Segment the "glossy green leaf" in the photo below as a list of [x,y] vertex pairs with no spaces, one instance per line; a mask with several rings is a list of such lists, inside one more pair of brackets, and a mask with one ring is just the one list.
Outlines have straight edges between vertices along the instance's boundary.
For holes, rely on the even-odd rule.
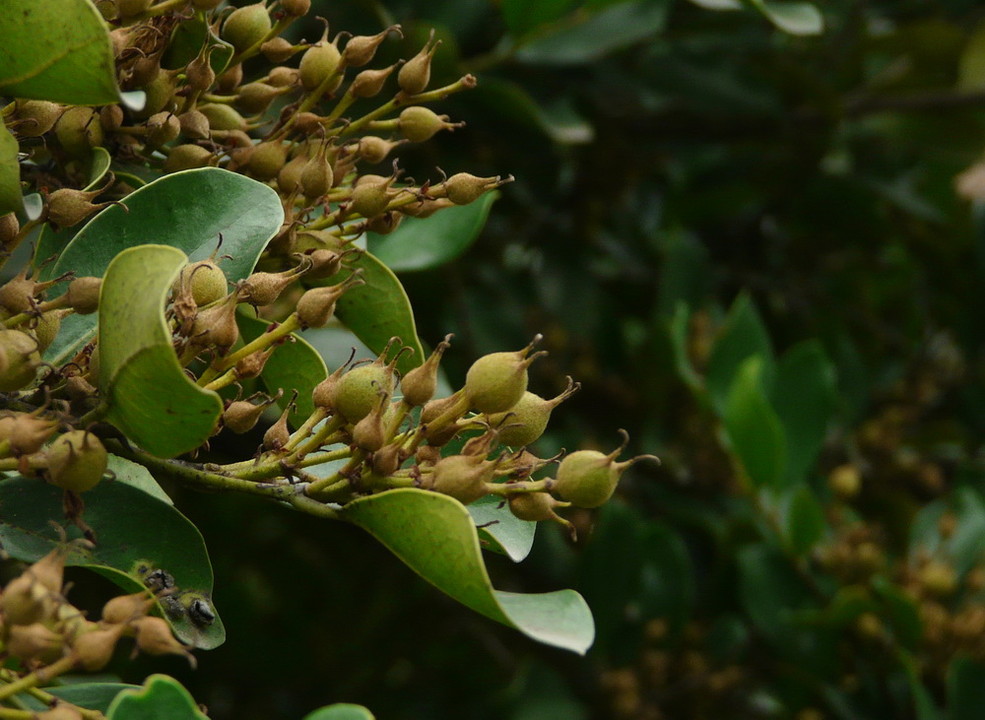
[[834,368],[818,341],[810,340],[797,345],[784,354],[777,363],[775,377],[770,397],[784,430],[787,441],[787,470],[788,482],[800,482],[813,465],[824,442],[828,426],[836,408],[837,392]]
[[519,562],[526,558],[533,545],[537,523],[518,519],[510,511],[507,505],[497,496],[487,496],[468,505],[467,508],[479,532],[480,543],[482,547],[506,555],[514,562]]
[[807,484],[801,484],[794,491],[788,503],[784,519],[784,529],[787,541],[796,555],[805,555],[823,538],[826,526],[823,508],[811,489]]
[[23,205],[23,200],[20,183],[20,171],[18,159],[18,142],[6,127],[0,122],[0,215],[20,211]]
[[700,392],[703,388],[703,381],[691,362],[688,349],[688,339],[690,312],[688,306],[682,302],[678,302],[669,323],[668,332],[673,353],[674,365],[681,380],[694,392]]
[[[91,550],[74,549],[69,555],[67,564],[93,568],[108,577],[128,592],[135,592],[144,586],[136,568],[142,563],[154,569],[162,569],[174,576],[178,592],[199,594],[211,599],[213,584],[212,569],[202,537],[194,525],[172,506],[139,489],[124,483],[105,480],[83,495],[86,505],[84,518],[96,535],[96,546]],[[0,543],[11,556],[24,561],[33,562],[48,553],[60,540],[60,534],[49,521],[63,515],[61,490],[40,480],[14,477],[0,481],[0,506],[4,507],[0,521]],[[225,640],[225,631],[217,613],[216,622],[205,628],[198,627],[188,617],[168,618],[180,639],[203,649],[215,648]],[[70,538],[80,534],[75,527],[67,528]]]
[[[102,682],[85,682],[75,684],[46,687],[42,689],[48,693],[80,707],[105,713],[116,696],[124,690],[139,689],[136,685],[120,683]],[[25,693],[17,697],[30,710],[39,712],[48,709],[47,705],[32,696]]]
[[106,24],[94,5],[87,0],[5,0],[0,15],[0,94],[80,105],[98,105],[117,102],[119,98],[112,45]]
[[788,559],[777,550],[760,543],[741,548],[736,555],[739,574],[739,598],[744,610],[758,630],[769,639],[780,646],[794,641],[793,633],[794,621],[796,614],[812,605],[812,596]]
[[[404,345],[414,349],[413,354],[404,354],[396,366],[402,375],[421,364],[425,358],[422,345],[418,337],[413,311],[408,297],[401,283],[389,268],[369,252],[364,252],[350,266],[352,270],[361,269],[365,285],[348,289],[337,302],[336,315],[353,333],[375,353],[381,353],[391,337],[399,337]],[[332,282],[338,282],[347,276],[343,272]]]
[[107,720],[207,720],[190,693],[176,680],[166,675],[156,674],[148,677],[142,688],[124,691],[116,697],[106,713]]
[[517,83],[500,78],[489,77],[476,88],[471,100],[479,109],[502,121],[504,125],[538,129],[557,144],[577,144],[589,141],[594,133],[594,129],[583,117],[572,114],[563,114],[557,111],[564,105],[556,105],[550,110],[532,96],[527,89]]
[[520,594],[494,590],[483,562],[477,531],[471,516],[460,502],[438,493],[407,488],[387,491],[351,502],[342,509],[343,517],[368,531],[419,575],[453,598],[485,616],[514,628],[537,641],[583,654],[591,645],[594,635],[594,625],[590,611],[579,593],[569,590],[538,594]]
[[[313,388],[327,377],[328,372],[324,361],[319,353],[299,334],[290,334],[288,341],[277,346],[273,353],[267,360],[260,378],[268,393],[275,394],[279,389],[283,389],[284,394],[279,403],[282,410],[291,400],[293,390],[297,389],[296,411],[291,413],[289,420],[294,427],[298,427],[314,410],[312,395]],[[263,334],[268,326],[267,322],[239,313],[236,318],[244,342],[249,342]]]
[[735,300],[715,341],[710,354],[706,374],[706,383],[714,408],[720,412],[724,409],[725,403],[740,366],[748,357],[757,356],[762,360],[762,378],[765,388],[769,388],[772,383],[774,368],[773,354],[770,338],[761,318],[749,297],[743,293]]
[[87,184],[83,189],[88,190],[95,188],[106,175],[110,168],[112,158],[107,150],[101,146],[93,147],[89,162],[89,176]]
[[492,204],[499,197],[499,192],[489,192],[469,205],[450,207],[428,218],[406,218],[395,231],[387,235],[368,234],[368,248],[379,260],[395,272],[417,271],[437,267],[457,257],[475,241],[485,224]]
[[951,662],[947,675],[947,720],[977,720],[981,717],[983,708],[985,708],[985,666],[981,663],[966,657],[957,657]]
[[113,475],[113,482],[125,484],[137,489],[166,504],[173,505],[173,502],[150,473],[144,466],[116,455],[109,454],[108,469]]
[[599,59],[607,54],[641,41],[661,31],[665,25],[670,3],[665,0],[631,0],[613,5],[595,14],[583,13],[571,14],[569,22],[558,22],[546,32],[534,35],[532,40],[522,45],[515,54],[517,61],[528,63],[563,65],[588,63]]
[[303,720],[376,720],[371,712],[363,706],[345,703],[338,703],[318,709],[305,716]]
[[509,31],[512,35],[519,37],[543,24],[554,22],[562,17],[572,4],[572,0],[503,0],[500,4],[500,9]]
[[[122,201],[125,207],[113,206],[102,211],[86,224],[69,244],[46,276],[53,277],[70,270],[81,276],[103,276],[112,259],[126,248],[151,243],[174,246],[185,252],[192,261],[205,259],[215,252],[222,234],[221,255],[229,255],[219,262],[231,283],[242,279],[251,273],[261,252],[282,224],[283,212],[278,195],[270,188],[242,175],[217,168],[201,168],[166,175],[130,194]],[[45,359],[58,365],[70,358],[94,332],[96,317],[72,315],[63,320],[58,337],[46,352]]]
[[813,3],[790,0],[748,0],[748,2],[765,16],[779,29],[792,35],[814,35],[821,34],[824,29],[824,22],[823,17],[818,9]]
[[778,487],[784,478],[786,450],[786,442],[783,428],[763,389],[763,360],[758,356],[748,358],[739,368],[727,398],[723,418],[725,430],[732,447],[739,458],[748,477],[755,486]]
[[216,393],[200,388],[184,372],[173,349],[171,334],[164,316],[165,303],[173,283],[187,260],[185,254],[176,248],[160,245],[144,245],[124,250],[109,264],[101,290],[99,309],[99,384],[109,408],[105,417],[139,446],[159,457],[171,457],[196,449],[211,435],[222,409],[222,402]]

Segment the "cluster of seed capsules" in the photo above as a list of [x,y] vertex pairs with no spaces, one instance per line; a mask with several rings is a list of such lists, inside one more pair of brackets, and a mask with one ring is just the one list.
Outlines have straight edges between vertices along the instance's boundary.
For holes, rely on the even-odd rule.
[[113,657],[117,647],[124,638],[132,638],[133,654],[142,653],[153,655],[176,654],[185,656],[194,667],[195,661],[188,648],[175,639],[165,619],[148,614],[158,601],[150,591],[114,597],[104,604],[99,621],[89,620],[85,614],[66,599],[63,575],[66,555],[71,549],[71,544],[64,544],[30,566],[0,590],[0,657],[17,659],[19,671],[8,668],[0,671],[0,699],[10,691],[29,692],[49,705],[49,709],[30,716],[42,720],[80,720],[103,716],[59,699],[35,687],[39,684],[49,684],[61,674],[81,671],[96,672],[103,670]]
[[[215,391],[259,376],[271,354],[296,331],[328,324],[340,295],[364,281],[348,262],[360,252],[352,242],[366,232],[389,233],[406,217],[425,217],[450,206],[468,204],[510,179],[458,173],[434,183],[405,179],[392,155],[402,144],[423,142],[458,125],[426,106],[476,84],[470,74],[442,87],[431,88],[431,62],[440,42],[431,37],[412,58],[368,69],[383,42],[402,33],[398,25],[368,36],[324,33],[316,42],[286,40],[284,31],[310,11],[310,0],[273,0],[230,9],[218,0],[104,0],[95,3],[110,24],[120,87],[145,92],[144,108],[67,106],[39,100],[16,100],[1,108],[2,120],[20,143],[23,179],[46,192],[42,216],[21,226],[14,214],[0,216],[0,264],[43,221],[56,228],[73,227],[133,189],[110,175],[101,189],[82,190],[94,148],[104,148],[117,163],[166,173],[213,165],[248,175],[278,191],[285,213],[285,223],[259,259],[259,271],[234,285],[226,281],[221,257],[188,264],[177,280],[166,311],[179,361],[200,386]],[[446,398],[432,400],[443,342],[422,366],[398,379],[390,347],[374,360],[341,367],[313,391],[315,412],[292,434],[288,428],[288,409],[268,430],[255,460],[208,468],[208,472],[260,481],[301,482],[310,498],[336,502],[394,487],[418,487],[448,494],[467,504],[488,493],[502,495],[518,518],[563,520],[554,512],[559,503],[594,508],[609,499],[621,473],[638,458],[618,462],[618,452],[577,451],[562,459],[555,478],[531,479],[547,462],[523,449],[542,434],[551,412],[576,386],[549,401],[527,391],[527,367],[538,354],[531,349],[488,355],[475,362],[462,389]],[[9,407],[0,414],[0,468],[38,476],[76,493],[92,488],[106,472],[106,449],[91,426],[100,404],[99,349],[92,343],[61,368],[45,367],[40,358],[67,313],[97,310],[99,278],[60,278],[40,283],[27,267],[0,289],[0,387]],[[229,400],[215,431],[248,432],[279,396]],[[264,309],[269,331],[243,346],[236,311],[245,304]],[[309,475],[307,468],[341,456],[345,465],[327,479]],[[67,293],[48,298],[51,284],[69,280]],[[197,52],[187,50],[188,37],[202,38]],[[383,175],[367,171],[372,164],[388,167]]]

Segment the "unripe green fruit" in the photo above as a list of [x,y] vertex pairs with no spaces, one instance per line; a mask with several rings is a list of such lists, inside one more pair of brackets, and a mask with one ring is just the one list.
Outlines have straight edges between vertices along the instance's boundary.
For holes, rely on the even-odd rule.
[[607,502],[614,492],[618,479],[618,473],[613,472],[613,458],[596,450],[580,450],[566,456],[559,465],[553,490],[566,500],[581,508],[596,508]]
[[221,30],[221,38],[233,45],[237,53],[241,53],[253,45],[263,40],[272,28],[271,18],[264,3],[261,2],[236,9],[226,18]]
[[176,87],[174,76],[169,72],[160,72],[152,79],[141,87],[146,95],[144,108],[133,113],[138,118],[148,118],[155,114],[164,110],[170,110],[174,100]]
[[488,418],[490,425],[499,429],[499,439],[502,444],[515,447],[520,447],[528,445],[540,438],[548,424],[553,406],[550,402],[533,393],[524,392],[519,401],[506,412],[492,415]]
[[276,88],[261,82],[254,82],[241,86],[238,91],[235,102],[236,106],[246,112],[252,114],[264,112],[275,98],[280,94]]
[[145,123],[147,130],[146,141],[153,146],[160,146],[174,141],[180,133],[181,129],[181,125],[179,119],[173,114],[169,112],[160,112],[151,116]]
[[186,112],[178,117],[181,133],[187,138],[194,140],[208,139],[211,125],[207,116],[197,109],[193,109]]
[[294,191],[300,184],[300,175],[310,160],[305,155],[299,155],[286,162],[278,173],[277,178],[277,184],[280,191],[287,194]]
[[336,72],[339,67],[341,55],[335,44],[326,42],[313,46],[306,51],[302,57],[299,67],[300,79],[303,88],[308,91],[313,91]]
[[388,367],[378,362],[352,368],[339,379],[335,389],[335,410],[350,423],[357,423],[369,414],[377,404],[380,394],[391,395],[393,390],[393,375]]
[[243,130],[247,127],[247,123],[240,113],[235,109],[228,105],[220,103],[211,103],[198,106],[198,110],[208,120],[209,126],[212,130],[228,131],[231,130]]
[[200,262],[188,263],[182,269],[178,279],[179,286],[187,289],[191,294],[192,298],[197,306],[206,306],[227,296],[227,279],[220,267],[210,260]]
[[299,176],[302,191],[307,198],[320,198],[332,188],[334,177],[332,166],[322,154],[306,162]]
[[98,484],[107,468],[108,456],[106,449],[97,437],[83,430],[72,430],[58,437],[47,449],[49,478],[53,484],[64,489],[77,493],[85,492]]
[[358,153],[362,159],[369,163],[374,164],[382,162],[399,143],[386,141],[382,138],[374,136],[365,136],[359,139],[358,148]]
[[57,336],[60,329],[61,319],[61,311],[54,310],[43,314],[34,329],[34,334],[37,340],[39,352],[43,353],[51,344]]
[[365,218],[373,218],[385,212],[390,200],[387,186],[384,182],[376,184],[361,184],[353,189],[349,205],[350,209]]
[[247,432],[254,427],[265,409],[265,405],[257,405],[245,400],[232,402],[224,411],[222,417],[222,425],[238,435]]
[[172,148],[163,167],[165,174],[193,168],[203,167],[212,163],[214,157],[211,151],[203,147],[192,144],[184,144]]
[[6,368],[0,375],[0,392],[9,392],[22,389],[35,379],[37,369],[41,362],[37,341],[29,335],[19,330],[6,329],[0,331],[0,351],[5,357],[7,362]]
[[55,134],[62,148],[70,155],[79,159],[87,159],[93,147],[102,145],[104,139],[102,126],[97,112],[90,107],[75,106],[68,109],[60,116],[55,126]]
[[277,140],[269,142],[263,142],[255,146],[249,160],[248,165],[251,174],[259,180],[269,180],[277,176],[286,161],[288,147]]
[[487,414],[501,413],[508,410],[518,403],[526,390],[528,382],[528,374],[527,369],[533,360],[544,352],[528,355],[533,343],[528,347],[516,352],[501,352],[488,354],[476,360],[467,372],[464,389],[472,409]]
[[554,508],[561,504],[548,494],[541,492],[527,492],[508,495],[508,503],[510,511],[516,518],[527,521],[536,522],[550,520],[557,518]]
[[62,106],[55,103],[41,100],[18,101],[17,112],[18,123],[16,127],[16,133],[21,137],[38,137],[49,131],[55,124],[62,113]]
[[456,126],[447,122],[447,116],[439,116],[428,108],[421,106],[412,106],[404,109],[400,114],[398,120],[398,128],[405,138],[412,142],[424,142],[428,140],[441,130],[446,128],[450,129]]
[[271,86],[280,88],[293,86],[299,82],[299,71],[295,68],[280,66],[272,69],[267,77],[267,84]]
[[433,469],[429,489],[451,496],[466,505],[488,494],[485,484],[493,479],[495,464],[476,457],[463,455],[456,455],[443,458],[436,463]]
[[457,173],[446,180],[444,184],[447,198],[457,205],[464,205],[472,203],[484,194],[488,190],[496,188],[500,183],[500,177],[479,177],[466,173]]
[[337,274],[341,268],[341,255],[332,250],[326,249],[317,249],[304,254],[311,261],[311,265],[306,275],[307,279],[327,279]]

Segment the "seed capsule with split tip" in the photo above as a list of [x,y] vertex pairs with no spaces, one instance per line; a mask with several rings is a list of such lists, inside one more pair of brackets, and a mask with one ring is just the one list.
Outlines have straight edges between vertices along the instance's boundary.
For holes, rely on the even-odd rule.
[[624,471],[641,460],[659,460],[653,455],[641,455],[622,462],[616,462],[616,458],[624,450],[629,437],[622,430],[624,439],[622,444],[608,455],[594,450],[579,450],[568,455],[560,462],[552,491],[578,507],[587,508],[599,507],[611,498]]
[[528,378],[527,369],[531,363],[546,352],[531,353],[534,346],[540,339],[539,334],[528,346],[519,351],[491,353],[480,358],[473,363],[466,375],[465,390],[472,408],[477,411],[488,414],[507,411],[520,400],[527,388]]
[[106,471],[108,462],[108,454],[102,443],[95,435],[84,430],[72,430],[58,437],[47,449],[48,469],[49,479],[54,485],[76,493],[81,493],[89,490],[99,483]]
[[402,66],[398,74],[398,83],[402,91],[409,95],[421,93],[426,89],[430,81],[431,64],[432,58],[441,41],[434,41],[434,31],[432,30],[429,39],[420,52]]

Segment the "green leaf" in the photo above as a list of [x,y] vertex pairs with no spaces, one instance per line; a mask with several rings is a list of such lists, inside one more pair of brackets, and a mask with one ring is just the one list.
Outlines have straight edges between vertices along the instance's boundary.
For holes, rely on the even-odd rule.
[[836,381],[834,368],[817,339],[795,345],[777,362],[775,379],[770,397],[784,430],[787,443],[787,478],[790,483],[803,481],[805,473],[812,467],[823,444],[828,426],[836,408]]
[[99,384],[109,408],[106,418],[142,448],[159,457],[173,457],[199,447],[211,435],[222,409],[222,401],[216,393],[200,388],[184,372],[173,349],[171,334],[164,316],[165,303],[172,285],[188,258],[179,249],[161,245],[145,245],[124,250],[110,263],[101,290],[99,308]]
[[395,272],[419,271],[437,267],[456,258],[474,242],[484,226],[492,204],[499,197],[499,192],[489,192],[471,204],[447,208],[428,218],[406,218],[396,230],[388,235],[368,234],[368,248],[379,260]]
[[305,716],[303,720],[375,720],[375,718],[369,710],[362,706],[358,705],[342,703],[338,703],[318,709]]
[[156,674],[147,678],[142,688],[121,692],[110,706],[106,714],[108,720],[207,720],[190,694],[177,680],[165,675]]
[[580,595],[571,590],[537,594],[520,594],[494,590],[483,562],[477,531],[471,516],[461,503],[442,494],[404,487],[355,500],[341,510],[343,517],[368,531],[420,576],[453,598],[483,615],[511,627],[540,642],[584,654],[591,645],[594,635],[594,625],[590,611]]
[[823,17],[818,9],[813,3],[792,1],[776,2],[769,0],[746,0],[764,15],[779,29],[792,35],[814,35],[821,34],[824,29],[824,22]]
[[[45,277],[54,277],[71,270],[78,276],[103,276],[112,259],[127,248],[150,243],[173,246],[185,252],[192,261],[205,259],[215,252],[222,234],[221,254],[231,256],[219,262],[230,283],[242,279],[251,273],[261,252],[282,224],[283,212],[279,198],[271,188],[239,174],[216,168],[202,168],[165,175],[128,195],[122,202],[125,207],[112,206],[99,213],[80,230]],[[63,319],[59,335],[45,353],[45,360],[57,365],[68,360],[91,335],[95,327],[95,316],[72,315]]]
[[694,368],[689,357],[688,346],[688,339],[690,312],[686,303],[680,302],[676,305],[674,313],[669,322],[668,331],[673,352],[674,365],[680,378],[693,392],[698,393],[703,389],[703,382],[701,377]]
[[23,198],[20,183],[20,171],[18,157],[19,147],[17,141],[6,127],[0,122],[0,215],[20,211],[23,206]]
[[966,91],[972,91],[985,89],[985,23],[979,23],[968,39],[961,54],[958,73],[958,89]]
[[95,6],[86,0],[5,0],[0,19],[0,94],[17,97],[31,98],[78,105],[99,105],[119,102],[120,94],[117,86],[113,51],[107,26]]
[[[142,490],[121,482],[104,481],[85,494],[85,520],[96,535],[96,546],[90,550],[74,548],[66,560],[69,565],[93,568],[129,592],[135,592],[145,587],[136,568],[142,563],[153,569],[163,569],[174,577],[178,592],[199,594],[210,599],[214,583],[212,569],[202,536],[191,522],[173,507]],[[62,516],[62,491],[40,480],[12,477],[0,480],[0,506],[4,507],[0,521],[0,544],[12,557],[32,563],[46,554],[60,542],[61,536],[49,521]],[[198,627],[186,616],[168,618],[180,639],[203,649],[215,648],[225,640],[225,631],[217,613],[216,621],[205,628]],[[71,537],[81,534],[72,526],[67,531]]]
[[109,454],[108,469],[114,476],[113,481],[125,484],[137,489],[166,504],[173,505],[173,502],[150,473],[144,466],[121,457]]
[[775,643],[789,642],[793,640],[791,632],[796,612],[803,610],[810,605],[811,595],[794,570],[793,565],[779,551],[764,544],[756,544],[741,548],[737,554],[739,577],[739,596],[744,610],[758,630]]
[[742,4],[740,0],[689,0],[694,4],[705,9],[717,11],[738,10],[742,9]]
[[947,674],[947,720],[979,720],[985,707],[985,665],[965,657],[957,657],[950,664]]
[[[414,353],[402,355],[396,369],[403,374],[420,365],[425,358],[422,346],[418,336],[412,307],[403,286],[390,269],[369,252],[363,252],[350,266],[353,271],[361,269],[365,285],[349,288],[337,302],[336,315],[354,334],[374,352],[378,354],[383,351],[390,338],[399,337],[404,345],[414,349]],[[341,273],[335,282],[345,279],[348,273]]]
[[763,360],[757,356],[748,358],[739,368],[727,399],[723,419],[728,438],[746,473],[756,487],[778,487],[783,480],[785,467],[786,443],[784,432],[776,413],[767,400],[762,384]]
[[572,13],[566,22],[558,22],[542,34],[535,35],[531,41],[521,45],[515,54],[517,60],[524,63],[553,64],[557,65],[580,64],[594,62],[609,53],[639,42],[661,31],[665,26],[670,3],[664,0],[632,0],[610,6],[598,13]]
[[[112,701],[122,691],[140,688],[131,684],[102,682],[97,683],[89,682],[75,684],[41,688],[46,692],[65,701],[86,709],[94,710],[105,713]],[[22,694],[17,697],[26,705],[27,709],[40,712],[49,709],[47,705],[30,695]]]
[[[327,377],[328,372],[324,361],[318,351],[299,335],[291,333],[289,341],[277,346],[272,355],[267,360],[260,378],[269,393],[274,394],[279,389],[284,389],[284,395],[279,402],[282,409],[291,401],[291,390],[297,389],[296,411],[292,412],[289,419],[294,427],[298,427],[314,410],[312,395],[313,388]],[[237,320],[244,342],[249,342],[263,334],[268,326],[267,322],[238,313]]]
[[787,541],[795,554],[800,555],[805,555],[823,538],[826,528],[826,524],[823,509],[810,487],[806,484],[802,484],[797,487],[789,501],[785,515],[784,529]]
[[503,0],[499,5],[509,32],[513,35],[518,37],[541,25],[553,22],[562,17],[572,4],[572,0]]
[[514,562],[519,562],[526,558],[533,545],[537,523],[516,518],[498,496],[486,496],[466,506],[479,532],[480,543],[482,547],[506,555]]
[[735,300],[715,341],[708,360],[706,381],[713,407],[721,413],[740,366],[748,357],[757,356],[761,358],[764,387],[769,387],[772,383],[774,368],[773,353],[769,334],[748,295],[742,294]]

